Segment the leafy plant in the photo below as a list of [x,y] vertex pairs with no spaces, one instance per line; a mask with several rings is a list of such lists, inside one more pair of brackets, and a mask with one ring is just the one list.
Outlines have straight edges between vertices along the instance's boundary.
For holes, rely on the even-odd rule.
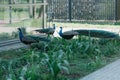
[[[48,68],[48,70],[50,72],[50,74],[52,77],[51,80],[58,80],[58,74],[62,71],[64,71],[66,72],[69,73],[68,68],[66,66],[68,66],[68,63],[67,60],[62,59],[63,58],[63,54],[65,53],[62,50],[60,50],[56,52],[51,53],[50,55],[46,54],[45,52],[44,57],[41,62],[43,65],[47,65]],[[66,65],[66,66],[65,65]]]

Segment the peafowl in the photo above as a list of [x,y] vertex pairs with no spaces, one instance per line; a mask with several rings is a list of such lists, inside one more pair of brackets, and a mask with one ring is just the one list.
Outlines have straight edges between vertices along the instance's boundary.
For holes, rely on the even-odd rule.
[[79,29],[81,30],[73,30],[79,33],[79,35],[83,35],[92,37],[103,38],[119,38],[119,34],[114,33],[112,32],[101,30],[83,30]]
[[18,28],[19,34],[19,38],[22,43],[27,44],[36,43],[42,41],[49,42],[50,40],[46,39],[48,38],[37,36],[31,36],[33,35],[24,36],[23,32],[22,32],[21,28]]
[[53,34],[55,30],[55,24],[53,24],[53,28],[40,29],[34,31],[41,33],[52,34]]
[[62,27],[60,27],[60,29],[59,33],[60,37],[61,37],[68,40],[71,39],[76,35],[78,35],[78,32],[72,30],[63,32],[62,29]]

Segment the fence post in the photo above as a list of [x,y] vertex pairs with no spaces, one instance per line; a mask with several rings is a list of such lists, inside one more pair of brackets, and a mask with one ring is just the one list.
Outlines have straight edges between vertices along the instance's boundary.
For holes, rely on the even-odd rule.
[[45,3],[46,5],[46,0],[42,0],[42,3],[44,3],[43,6],[43,11],[42,24],[42,28],[44,29],[45,28],[46,18],[46,7]]
[[118,18],[117,9],[118,11],[117,6],[117,0],[115,0],[115,20],[117,23]]
[[[32,6],[32,17],[35,18],[36,12],[36,6]],[[36,3],[36,0],[33,0],[32,3]]]
[[[9,22],[11,25],[12,21],[12,8],[13,7],[9,6]],[[11,0],[9,0],[9,4],[11,4]]]
[[[32,18],[33,17],[32,12],[33,12],[32,9],[32,5],[30,5],[29,8],[29,17]],[[32,4],[32,0],[29,0],[29,4]]]
[[71,0],[67,0],[69,1],[69,19],[70,23],[72,18],[71,17],[71,9],[72,3],[71,5]]

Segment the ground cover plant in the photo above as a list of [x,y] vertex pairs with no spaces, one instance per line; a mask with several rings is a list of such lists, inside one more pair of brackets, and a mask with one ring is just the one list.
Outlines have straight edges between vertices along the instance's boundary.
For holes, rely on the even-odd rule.
[[[0,41],[4,41],[14,39],[18,38],[18,31],[14,31],[10,33],[5,32],[1,33],[0,34]],[[26,28],[25,27],[21,27],[22,30],[25,35],[26,33]],[[27,34],[32,34],[30,33],[29,33]]]
[[[31,48],[29,49],[21,49],[13,50],[2,52],[0,52],[0,80],[78,80],[88,74],[102,67],[119,58],[120,56],[119,52],[120,50],[120,41],[118,40],[113,40],[95,39],[88,37],[83,37],[78,37],[77,39],[67,40],[55,38],[52,39],[52,42],[48,43],[46,43],[32,44]],[[10,24],[6,24],[5,27],[19,27],[23,26],[28,27],[40,27],[40,29],[42,24],[42,20],[41,18],[37,19],[30,18],[29,14],[28,16],[28,11],[15,11],[14,7],[12,9],[12,23]],[[120,22],[116,23],[114,21],[112,22],[82,22],[78,23],[74,22],[70,23],[66,22],[58,23],[60,22],[54,22],[59,28],[59,26],[73,28],[77,27],[78,28],[92,28],[112,28],[119,28],[119,27]],[[17,32],[13,32],[13,34],[11,35],[7,34],[9,33],[4,33],[0,34],[0,41],[5,40],[12,39],[18,37]],[[0,14],[0,20],[4,20],[4,22],[8,22],[9,16],[9,12],[7,11],[1,11]],[[18,8],[16,10],[20,10],[24,8]],[[14,21],[19,21],[15,23],[14,22]],[[118,26],[117,26],[113,24],[117,24]]]
[[[57,38],[53,38],[51,42],[49,43],[45,43],[33,44],[31,49],[19,49],[10,51],[0,52],[0,76],[1,80],[78,80],[84,76],[98,69],[115,60],[119,58],[120,56],[119,51],[120,51],[119,47],[120,42],[117,40],[113,40],[95,39],[82,36],[84,37],[79,37],[74,39],[68,40],[61,39]],[[37,44],[37,48],[36,46]]]
[[18,33],[14,31],[15,32],[9,33],[0,33],[0,41],[11,40],[9,39],[14,39],[18,37]]

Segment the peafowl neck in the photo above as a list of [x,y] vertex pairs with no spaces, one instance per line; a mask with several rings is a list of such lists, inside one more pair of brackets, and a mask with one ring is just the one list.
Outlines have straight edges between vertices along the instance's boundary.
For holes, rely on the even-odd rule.
[[62,27],[60,27],[59,35],[62,36]]
[[55,24],[53,24],[53,29],[55,29]]
[[24,37],[22,31],[20,29],[19,33],[19,37],[21,41],[23,37]]

